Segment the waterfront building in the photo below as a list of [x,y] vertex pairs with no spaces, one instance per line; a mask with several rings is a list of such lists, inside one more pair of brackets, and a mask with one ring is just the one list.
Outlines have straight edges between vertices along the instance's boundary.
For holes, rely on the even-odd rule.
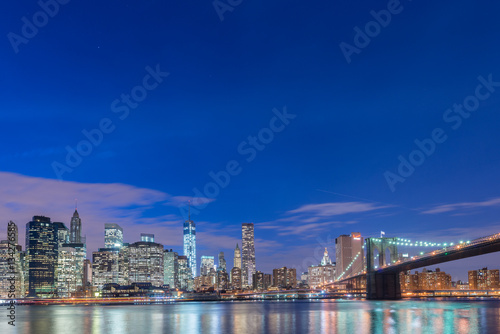
[[192,277],[192,272],[190,268],[189,267],[189,261],[187,256],[178,256],[178,270],[179,288],[182,290],[189,290],[190,285],[194,286],[194,280]]
[[227,272],[223,271],[217,271],[216,274],[216,283],[215,285],[217,290],[227,290],[229,287],[229,276]]
[[58,297],[71,297],[76,293],[78,284],[77,265],[77,251],[75,248],[62,246],[62,247],[58,249],[58,261],[56,273],[57,282],[56,284]]
[[277,288],[295,288],[297,284],[296,273],[296,269],[292,268],[282,267],[283,268],[275,269],[273,271],[273,286]]
[[179,284],[178,273],[179,272],[178,265],[178,252],[173,252],[171,248],[170,250],[164,250],[164,284],[169,285],[170,289],[175,289],[179,288]]
[[23,298],[25,295],[25,285],[24,280],[25,276],[23,270],[21,258],[20,246],[16,248],[16,245],[7,240],[0,242],[0,298],[9,299],[9,294],[15,298]]
[[201,257],[200,274],[202,276],[206,276],[209,274],[210,270],[214,268],[215,265],[214,258],[213,256],[203,256]]
[[98,288],[98,289],[102,289],[105,284],[115,283],[116,284],[121,284],[120,283],[119,248],[101,248],[96,252],[92,252],[92,285]]
[[189,213],[188,220],[184,221],[183,232],[183,238],[184,254],[188,259],[188,265],[191,271],[191,279],[197,276],[196,239],[196,224],[191,220],[190,211],[189,209]]
[[256,271],[255,247],[254,242],[254,223],[243,223],[242,226],[242,279],[244,286],[252,286],[252,279],[253,275]]
[[150,283],[154,286],[162,286],[164,282],[164,260],[163,255],[164,252],[163,245],[157,243],[140,241],[129,245],[128,247],[129,251],[129,283]]
[[242,290],[242,272],[241,268],[237,267],[233,267],[231,271],[231,285],[232,289],[238,290]]
[[40,216],[34,216],[32,220],[26,224],[26,244],[28,268],[29,296],[45,298],[50,297],[54,297],[56,292],[56,269],[58,262],[58,231],[48,217]]
[[336,268],[335,264],[326,264],[328,265],[309,266],[308,271],[307,278],[309,287],[314,289],[318,287],[329,283],[333,283],[335,281],[336,273]]
[[273,276],[270,274],[266,274],[259,271],[255,271],[257,272],[253,274],[253,290],[262,291],[264,291],[270,288],[273,284],[273,279],[272,281]]
[[484,269],[470,271],[468,272],[469,288],[471,290],[485,290],[496,289],[500,288],[499,281],[499,270],[497,269],[492,270],[488,270],[488,268],[482,268]]
[[354,232],[350,235],[342,235],[335,239],[336,257],[336,272],[338,276],[343,275],[343,277],[347,277],[353,274],[364,271],[364,254],[363,247],[364,241],[360,233]]
[[420,274],[417,270],[412,275],[410,271],[400,273],[400,277],[401,287],[402,291],[429,290],[448,290],[452,288],[451,281],[451,275],[445,273],[438,268],[434,271],[428,270],[424,268]]
[[113,224],[106,223],[105,226],[105,247],[103,248],[121,248],[123,245],[123,230],[118,224],[112,223]]

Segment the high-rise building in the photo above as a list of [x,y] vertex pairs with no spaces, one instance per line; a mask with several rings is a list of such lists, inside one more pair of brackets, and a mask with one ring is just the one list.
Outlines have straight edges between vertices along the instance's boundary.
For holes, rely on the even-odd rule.
[[256,271],[255,249],[254,240],[254,223],[243,223],[242,226],[242,280],[244,286],[252,286],[253,275]]
[[164,284],[169,285],[170,289],[175,289],[179,288],[178,271],[179,273],[178,264],[178,253],[176,252],[165,250],[164,253]]
[[184,223],[183,229],[184,241],[184,256],[187,256],[188,260],[188,264],[191,270],[191,277],[193,278],[196,276],[197,272],[196,249],[196,227],[195,223],[190,219],[190,213],[188,219]]
[[81,232],[81,220],[77,211],[77,209],[75,209],[75,211],[71,219],[70,228],[70,243],[82,243]]
[[141,241],[144,242],[154,242],[154,234],[151,234],[141,233]]
[[53,224],[57,231],[58,235],[58,248],[62,248],[64,244],[66,244],[70,242],[70,232],[69,230],[64,223],[60,222],[54,222]]
[[420,274],[417,270],[413,275],[410,271],[400,273],[401,291],[423,290],[446,290],[451,289],[451,275],[445,273],[438,268],[435,271],[427,270],[424,268]]
[[469,290],[484,290],[497,289],[500,287],[499,278],[499,270],[497,269],[492,270],[488,270],[488,268],[482,268],[484,269],[470,271],[468,272],[469,282]]
[[78,284],[77,265],[77,252],[75,248],[64,246],[58,249],[58,262],[57,266],[56,277],[57,293],[58,297],[70,297],[76,293]]
[[85,296],[90,297],[92,282],[92,264],[91,260],[85,258],[84,263],[84,270],[83,284],[85,295]]
[[34,216],[32,221],[26,223],[26,242],[29,282],[29,296],[46,298],[55,296],[56,290],[56,269],[58,262],[58,232],[48,217],[38,216]]
[[212,269],[213,269],[215,264],[213,256],[203,256],[201,257],[200,274],[202,276],[207,276],[209,273],[211,268]]
[[241,253],[238,243],[234,251],[234,263],[233,267],[242,268],[242,264]]
[[360,233],[354,232],[349,235],[342,235],[335,239],[336,247],[336,275],[338,276],[347,277],[353,274],[356,274],[364,270],[364,264],[363,239]]
[[123,284],[123,282],[120,278],[119,251],[117,248],[101,248],[96,252],[92,252],[92,285],[101,289],[102,289],[105,284],[114,283],[119,284]]
[[217,271],[216,274],[216,283],[215,285],[217,290],[224,290],[228,289],[229,285],[229,276],[227,272],[225,271]]
[[325,246],[325,250],[324,255],[322,259],[321,264],[323,266],[327,265],[332,264],[332,262],[329,257],[327,248]]
[[218,256],[218,271],[227,272],[225,256],[224,258],[224,252],[220,252]]
[[105,226],[105,248],[121,248],[123,245],[123,230],[119,225],[114,223],[110,224],[106,223]]
[[[0,243],[0,298],[9,299],[24,298],[25,294],[25,290],[23,266],[21,256],[20,248],[16,247],[14,244],[9,242],[9,240],[5,240]],[[13,285],[15,289],[11,289]]]
[[282,267],[284,268],[274,269],[273,272],[273,286],[279,288],[295,288],[297,284],[296,271],[296,269],[292,268]]
[[178,256],[178,270],[179,288],[182,290],[190,290],[190,289],[191,280],[194,286],[194,281],[192,277],[192,272],[190,268],[189,267],[189,261],[187,256]]
[[242,288],[242,281],[241,268],[238,267],[234,267],[231,271],[231,285],[232,289],[239,290],[243,289]]
[[163,285],[164,281],[164,260],[163,255],[164,252],[163,245],[157,243],[140,241],[129,245],[129,279],[130,283],[150,283],[154,286],[159,287]]

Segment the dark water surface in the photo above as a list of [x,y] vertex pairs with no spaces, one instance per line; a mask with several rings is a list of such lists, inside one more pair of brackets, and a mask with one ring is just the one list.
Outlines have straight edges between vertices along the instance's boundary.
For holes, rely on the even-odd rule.
[[90,333],[102,334],[117,333],[314,333],[472,333],[500,333],[500,301],[495,300],[483,301],[355,301],[344,301],[326,300],[324,301],[264,302],[226,302],[182,303],[167,305],[109,306],[17,306],[16,311],[16,327],[8,326],[5,307],[1,312],[0,333],[46,334],[61,333],[69,334]]

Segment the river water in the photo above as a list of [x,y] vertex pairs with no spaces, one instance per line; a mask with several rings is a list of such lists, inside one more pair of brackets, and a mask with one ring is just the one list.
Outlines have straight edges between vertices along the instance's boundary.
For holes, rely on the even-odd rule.
[[393,301],[366,301],[324,300],[318,301],[220,302],[184,303],[165,305],[109,306],[17,306],[16,311],[16,327],[8,326],[5,307],[1,312],[0,333],[47,334],[62,333],[67,334],[92,333],[99,334],[122,333],[270,333],[448,333],[500,333],[500,300],[462,301],[437,300],[427,301],[415,300]]

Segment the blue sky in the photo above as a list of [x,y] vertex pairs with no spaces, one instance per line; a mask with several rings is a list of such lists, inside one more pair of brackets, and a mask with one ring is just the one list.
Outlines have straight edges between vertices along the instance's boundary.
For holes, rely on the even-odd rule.
[[[209,173],[222,171],[234,160],[242,170],[213,198],[198,199],[193,218],[198,224],[198,255],[215,255],[222,249],[230,259],[235,245],[241,238],[241,222],[256,223],[257,268],[266,272],[285,265],[298,267],[325,243],[333,254],[335,236],[359,230],[365,237],[378,235],[382,229],[389,236],[452,241],[499,232],[499,125],[500,87],[480,90],[489,94],[457,129],[443,118],[448,109],[475,95],[480,76],[500,82],[498,34],[500,26],[497,16],[500,5],[491,1],[401,1],[390,22],[347,62],[339,46],[343,42],[355,46],[356,26],[363,31],[375,13],[396,5],[390,1],[275,1],[265,4],[245,0],[224,13],[222,22],[211,1],[186,3],[170,1],[68,1],[31,37],[13,47],[12,33],[22,37],[23,17],[31,22],[41,8],[35,1],[23,0],[1,4],[0,30],[5,32],[0,52],[1,92],[0,134],[3,144],[0,153],[1,215],[23,225],[35,214],[43,214],[68,223],[77,197],[90,252],[103,244],[103,223],[116,222],[124,226],[126,241],[137,241],[140,232],[153,232],[167,247],[182,251],[182,217],[179,206],[212,181]],[[431,138],[433,130],[441,128],[447,137],[405,180],[390,187],[384,173],[397,173],[400,155],[407,159],[417,147],[414,141]],[[108,131],[81,161],[62,175],[54,171],[54,162],[67,166],[67,146],[75,150],[87,132],[100,127],[104,122]],[[294,117],[248,162],[249,155],[238,152],[251,146],[249,136],[258,136],[284,109]],[[134,92],[148,95],[124,117],[112,102]],[[158,69],[166,74],[153,90],[140,90],[146,76]],[[497,256],[487,256],[480,263],[498,267]],[[464,278],[463,271],[450,263],[449,271]]]

